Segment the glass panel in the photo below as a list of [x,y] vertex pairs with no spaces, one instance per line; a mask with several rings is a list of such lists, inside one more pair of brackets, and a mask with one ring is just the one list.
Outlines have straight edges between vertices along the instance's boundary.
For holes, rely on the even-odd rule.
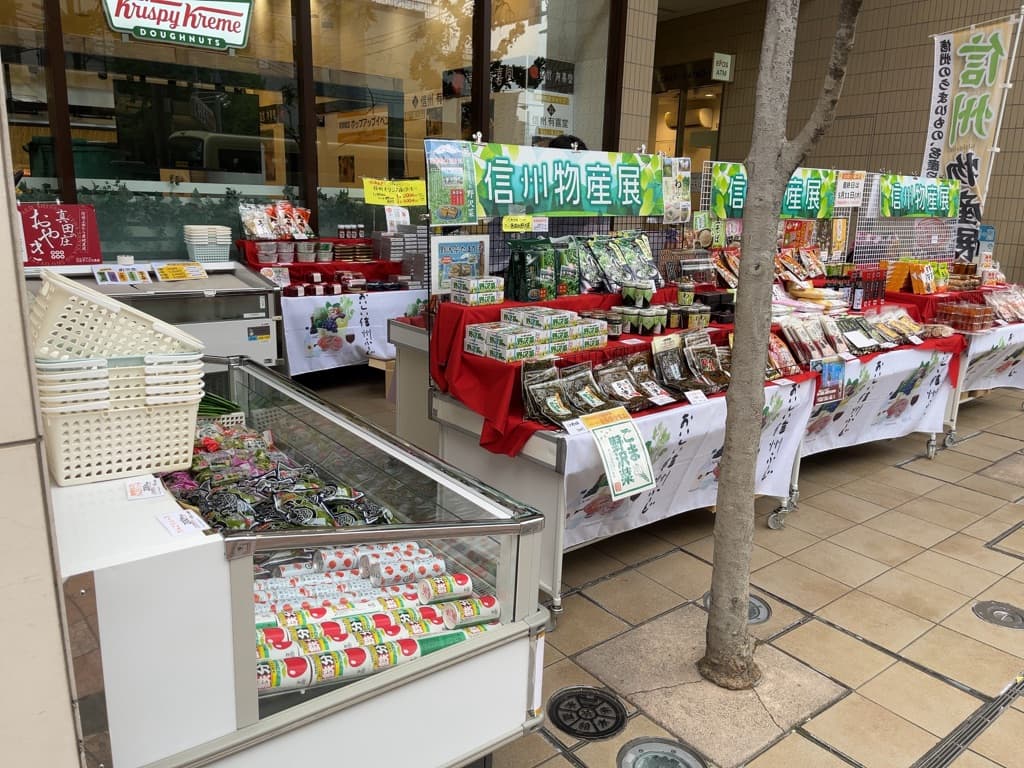
[[[256,665],[260,718],[265,718],[372,674],[387,674],[393,668],[451,646],[482,641],[498,624],[511,622],[510,612],[497,601],[497,569],[502,542],[494,537],[468,536],[455,539],[428,539],[377,545],[370,539],[358,548],[285,551],[257,555],[254,559],[254,616],[256,627]],[[386,571],[402,574],[403,569],[435,573],[402,583]],[[419,584],[428,581],[430,594],[421,594]]]
[[291,4],[254,0],[247,46],[232,52],[164,41],[138,40],[111,29],[100,2],[61,0],[79,200],[95,205],[104,255],[110,260],[120,253],[136,253],[150,259],[187,257],[181,229],[182,224],[231,224],[238,231],[237,203],[244,200],[295,198],[299,185],[297,94],[292,47]]
[[575,0],[510,0],[493,4],[491,48],[492,136],[494,141],[513,144],[542,145],[563,134],[576,135],[590,149],[601,149],[604,114],[604,101],[608,34],[609,0],[580,3]]
[[[312,0],[313,62],[319,124],[317,135],[320,190],[319,225],[321,236],[337,236],[337,224],[363,224],[367,232],[384,227],[383,212],[362,207],[362,178],[424,178],[423,139],[432,137],[467,138],[471,132],[468,124],[469,102],[468,77],[472,51],[472,3],[441,0]],[[413,223],[421,211],[411,210]]]
[[[19,200],[53,201],[58,195],[52,141],[47,110],[46,76],[42,0],[15,0],[0,4],[0,59],[2,63],[13,165],[16,174],[34,177],[19,184]],[[87,132],[87,119],[72,108],[72,125]]]

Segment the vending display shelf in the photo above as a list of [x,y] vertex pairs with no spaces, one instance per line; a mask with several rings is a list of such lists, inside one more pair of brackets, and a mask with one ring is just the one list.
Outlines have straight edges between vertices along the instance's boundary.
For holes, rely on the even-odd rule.
[[[322,527],[300,527],[285,515],[247,530],[214,530],[235,513],[215,503],[184,507],[170,494],[181,486],[149,475],[53,490],[55,535],[71,633],[76,705],[91,715],[83,720],[83,740],[97,762],[122,766],[241,766],[336,759],[340,743],[351,761],[375,765],[381,756],[380,725],[396,712],[404,740],[426,766],[460,766],[539,726],[546,611],[536,602],[543,516],[428,454],[320,401],[315,395],[259,364],[219,358],[206,361],[226,367],[226,375],[208,378],[207,386],[239,404],[250,436],[258,431],[279,458],[266,492],[276,502],[288,497],[277,485],[296,476],[319,478],[388,513],[374,524],[349,524],[342,514]],[[350,593],[301,605],[269,606],[267,590],[280,589],[280,563],[306,563],[313,580],[349,579],[353,589],[371,582],[350,572],[321,572],[322,552],[384,551],[413,546],[431,550],[431,567],[452,575],[447,584],[473,585],[446,602],[419,592],[417,581],[400,582],[391,599]],[[259,629],[271,626],[296,641],[330,625],[347,627],[337,650],[289,652],[292,640],[270,647],[259,644]],[[280,680],[262,672],[269,656],[282,669],[316,667],[318,676]],[[472,701],[487,680],[488,707],[467,707],[459,718],[441,717],[452,701]],[[380,635],[366,634],[375,645],[363,645],[365,621],[377,621]],[[273,600],[307,600],[278,591]]]

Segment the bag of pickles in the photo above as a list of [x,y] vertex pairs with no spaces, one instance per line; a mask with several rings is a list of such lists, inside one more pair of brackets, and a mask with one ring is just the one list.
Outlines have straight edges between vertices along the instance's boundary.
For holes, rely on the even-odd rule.
[[533,384],[557,382],[559,377],[558,370],[555,366],[553,358],[524,361],[521,368],[521,386],[523,398],[524,418],[541,422],[545,416],[542,405],[534,395]]
[[562,390],[571,406],[582,413],[589,413],[604,410],[613,406],[601,393],[596,381],[594,380],[592,364],[588,361],[561,369],[559,373],[559,380]]
[[622,403],[629,412],[636,412],[648,406],[647,397],[639,388],[629,371],[625,362],[621,359],[616,359],[603,364],[594,369],[594,375],[601,392],[609,401]]
[[556,293],[558,297],[578,295],[581,293],[581,273],[579,261],[579,250],[575,238],[571,236],[551,239],[551,244],[555,252],[556,278]]

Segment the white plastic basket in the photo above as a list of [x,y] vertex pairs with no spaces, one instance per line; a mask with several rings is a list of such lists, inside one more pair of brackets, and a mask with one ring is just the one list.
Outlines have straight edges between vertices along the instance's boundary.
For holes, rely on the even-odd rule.
[[191,463],[197,413],[202,394],[196,394],[186,401],[116,410],[76,411],[72,405],[67,411],[50,412],[45,408],[42,415],[46,437],[45,441],[51,474],[58,485],[69,486],[152,473],[165,472],[188,468]]
[[110,358],[139,356],[156,353],[170,354],[201,353],[204,345],[200,340],[146,314],[49,270],[42,270],[43,284],[29,311],[34,356],[38,359],[60,361],[93,357]]
[[216,244],[206,243],[206,244],[187,242],[186,246],[190,260],[205,263],[230,261],[230,244]]
[[241,427],[246,425],[246,418],[244,413],[239,411],[220,416],[214,419],[206,418],[199,419],[199,423],[205,424],[216,423],[224,427]]

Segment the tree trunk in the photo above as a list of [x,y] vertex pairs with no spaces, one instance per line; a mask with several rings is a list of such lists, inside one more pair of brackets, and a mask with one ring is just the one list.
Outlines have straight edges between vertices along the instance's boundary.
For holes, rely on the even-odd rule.
[[771,295],[782,195],[791,174],[832,122],[843,80],[861,0],[842,0],[838,30],[822,94],[811,118],[793,143],[787,140],[786,125],[800,0],[768,0],[755,104],[752,145],[746,164],[748,183],[743,220],[742,252],[736,302],[731,381],[727,395],[727,422],[723,456],[721,462],[714,533],[715,548],[705,655],[697,665],[702,676],[727,689],[751,688],[762,675],[753,658],[754,645],[748,630],[749,577],[754,527],[755,472],[760,434],[764,401],[764,379],[770,323]]

